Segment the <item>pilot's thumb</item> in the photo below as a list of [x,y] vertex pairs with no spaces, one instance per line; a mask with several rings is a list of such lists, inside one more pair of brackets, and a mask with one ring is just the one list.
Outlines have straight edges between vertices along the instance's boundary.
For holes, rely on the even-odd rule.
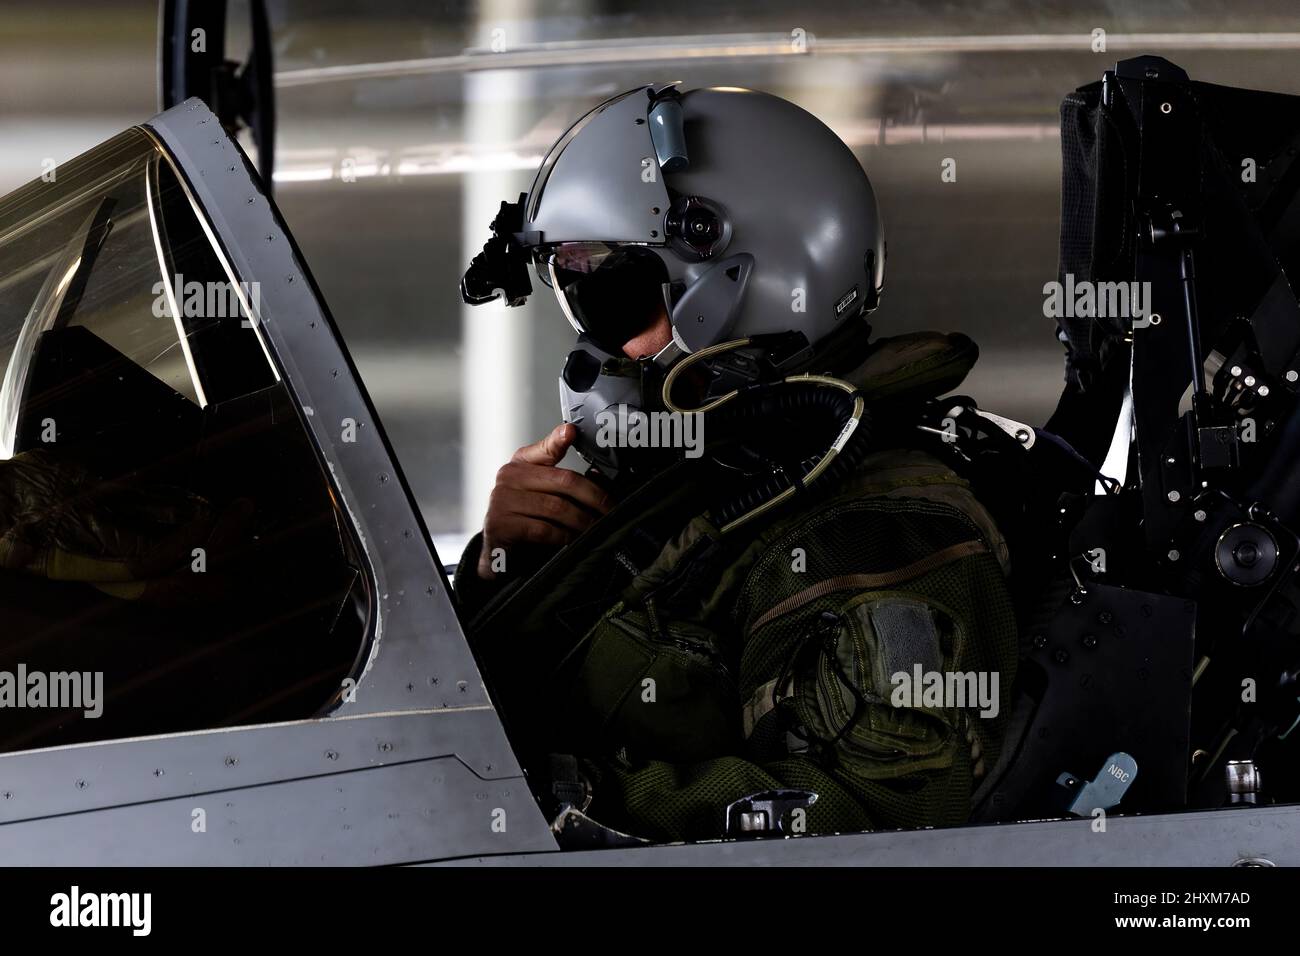
[[577,428],[569,423],[561,423],[545,437],[531,446],[527,446],[518,453],[518,459],[532,464],[552,466],[557,465],[577,437]]

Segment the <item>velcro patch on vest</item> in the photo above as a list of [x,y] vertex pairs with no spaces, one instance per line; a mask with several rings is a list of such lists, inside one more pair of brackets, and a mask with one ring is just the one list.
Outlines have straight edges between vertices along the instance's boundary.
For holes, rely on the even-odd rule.
[[877,636],[883,676],[886,681],[894,674],[901,672],[911,673],[917,664],[926,672],[943,670],[943,653],[938,629],[931,606],[919,601],[891,600],[877,603],[870,607],[869,614],[871,626]]

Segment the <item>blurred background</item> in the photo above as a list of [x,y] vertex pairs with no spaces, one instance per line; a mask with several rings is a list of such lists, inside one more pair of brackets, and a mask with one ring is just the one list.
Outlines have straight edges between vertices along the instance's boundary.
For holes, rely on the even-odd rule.
[[[468,259],[481,246],[498,203],[527,189],[546,148],[580,114],[606,97],[643,82],[746,86],[788,97],[819,116],[853,148],[876,185],[889,247],[885,295],[872,323],[880,335],[927,328],[964,331],[980,342],[983,357],[963,389],[991,411],[1040,424],[1050,413],[1061,385],[1061,351],[1042,309],[1044,283],[1056,278],[1060,175],[1058,109],[1060,98],[1127,56],[1164,54],[1200,81],[1300,94],[1300,5],[1293,0],[1110,0],[989,0],[959,3],[940,0],[661,0],[653,5],[612,0],[365,0],[269,0],[279,114],[274,193],[314,272],[375,403],[444,561],[478,525],[495,470],[515,447],[543,435],[560,417],[555,381],[573,335],[545,288],[520,309],[461,307],[456,283]],[[38,176],[46,159],[61,162],[157,111],[157,5],[139,0],[6,0],[0,19],[0,194]],[[246,4],[231,0],[229,50],[242,59],[248,36]],[[956,159],[956,182],[941,181],[943,160]]]

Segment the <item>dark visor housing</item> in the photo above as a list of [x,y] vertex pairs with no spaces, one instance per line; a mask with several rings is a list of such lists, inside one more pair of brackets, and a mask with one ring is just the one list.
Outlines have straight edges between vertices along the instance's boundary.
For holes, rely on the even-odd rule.
[[[460,285],[463,301],[476,306],[500,297],[510,306],[521,306],[533,289],[526,268],[533,262],[546,285],[555,285],[550,259],[555,256],[561,303],[575,328],[607,340],[659,314],[667,268],[652,251],[633,248],[666,245],[665,218],[671,202],[661,174],[688,168],[680,96],[675,87],[641,87],[619,94],[587,113],[560,138],[543,161],[531,190],[512,203],[503,201],[491,226],[491,237],[463,275]],[[610,146],[605,150],[568,155],[564,149],[581,131],[594,129]],[[589,328],[599,304],[616,312],[608,329]],[[624,135],[624,129],[641,128],[642,135]]]
[[601,243],[565,243],[543,253],[539,271],[555,290],[567,319],[577,332],[586,334],[608,351],[619,355],[624,344],[662,318],[666,320],[671,312],[668,270],[662,259],[650,249],[634,245],[609,245]]

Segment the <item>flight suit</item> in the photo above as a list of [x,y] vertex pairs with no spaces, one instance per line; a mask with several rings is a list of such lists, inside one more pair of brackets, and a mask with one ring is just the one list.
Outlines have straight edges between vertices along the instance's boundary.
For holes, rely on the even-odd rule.
[[[659,842],[724,836],[726,806],[747,795],[781,788],[815,794],[796,831],[809,833],[961,824],[969,815],[973,790],[998,758],[1015,675],[1017,644],[1005,540],[961,476],[922,449],[899,446],[873,449],[849,476],[770,515],[723,535],[700,506],[721,476],[688,461],[651,480],[583,535],[473,617],[469,631],[512,737],[529,766],[556,752],[576,755],[591,786],[590,816],[608,827]],[[872,401],[946,392],[973,364],[973,344],[963,337],[928,335],[885,340],[852,379]],[[465,601],[482,601],[486,583],[474,577],[478,540],[468,547],[455,579]],[[911,685],[924,676],[943,682],[973,693],[923,696]]]

